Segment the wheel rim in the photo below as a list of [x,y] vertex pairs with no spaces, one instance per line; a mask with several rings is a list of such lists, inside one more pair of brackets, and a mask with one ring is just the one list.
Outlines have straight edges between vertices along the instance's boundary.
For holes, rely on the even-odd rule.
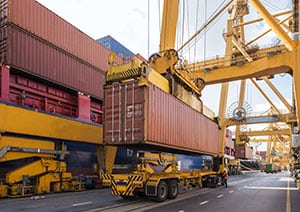
[[159,190],[160,197],[164,198],[167,194],[167,190],[165,186],[161,186]]

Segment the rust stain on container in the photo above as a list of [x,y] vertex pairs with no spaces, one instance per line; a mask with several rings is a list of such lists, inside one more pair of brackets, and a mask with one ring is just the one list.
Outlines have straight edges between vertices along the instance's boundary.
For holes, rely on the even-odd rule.
[[135,82],[129,82],[127,83],[117,83],[105,87],[104,91],[105,95],[104,116],[104,142],[113,145],[123,145],[134,146],[138,145],[155,149],[164,148],[172,149],[175,151],[182,151],[214,155],[218,154],[219,146],[219,139],[218,135],[219,131],[217,124],[179,100],[175,97],[166,93],[153,85],[149,87],[144,86],[140,86]]
[[20,28],[14,25],[9,24],[0,27],[0,63],[10,66],[14,68],[37,76],[72,89],[78,91],[88,94],[99,99],[103,99],[103,73],[93,66],[83,62],[61,50],[40,39]]
[[[100,69],[102,72],[108,70],[108,64],[107,62],[110,51],[101,45],[96,41],[48,9],[39,3],[33,0],[0,0],[1,19],[0,24],[2,26],[8,23],[12,23],[39,37],[65,51],[68,52],[82,60]],[[115,62],[122,63],[121,59],[117,57]]]

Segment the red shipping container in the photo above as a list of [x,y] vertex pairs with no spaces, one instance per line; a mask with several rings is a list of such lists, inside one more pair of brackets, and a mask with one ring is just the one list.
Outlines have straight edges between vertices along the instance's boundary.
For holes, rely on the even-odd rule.
[[8,25],[0,27],[0,63],[10,66],[14,68],[34,75],[65,87],[88,94],[98,99],[103,99],[103,82],[104,74],[95,67],[83,62],[48,43],[42,40],[15,26]]
[[243,145],[236,145],[235,148],[235,157],[241,159],[251,159],[255,158],[253,156],[253,149],[251,147]]
[[[8,23],[12,23],[39,37],[53,45],[73,55],[78,60],[82,60],[99,69],[103,72],[107,70],[109,66],[107,62],[110,50],[106,48],[71,24],[60,17],[39,3],[33,0],[0,0],[0,11],[1,9],[0,25],[2,26]],[[122,61],[120,58],[116,57],[116,62],[121,63]]]
[[180,151],[183,152],[200,153],[212,155],[217,155],[219,151],[219,130],[217,124],[205,116],[184,103],[175,97],[161,90],[154,85],[146,86],[140,86],[134,81],[126,83],[116,83],[112,85],[105,86],[104,115],[104,143],[112,145],[127,145],[133,147],[143,148],[149,150],[158,150],[172,152]]
[[226,131],[226,145],[225,146],[229,148],[234,149],[234,141],[232,139],[232,133],[228,128]]

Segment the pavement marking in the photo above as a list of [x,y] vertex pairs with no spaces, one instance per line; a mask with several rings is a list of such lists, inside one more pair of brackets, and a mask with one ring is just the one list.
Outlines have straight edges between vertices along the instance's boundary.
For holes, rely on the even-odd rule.
[[229,193],[233,193],[235,191],[232,190],[230,191],[229,192]]
[[291,212],[291,207],[290,200],[291,202],[290,195],[290,182],[288,179],[287,188],[287,192],[286,207],[286,212]]
[[295,188],[287,187],[289,188],[285,187],[256,187],[244,186],[244,188],[249,189],[254,189],[269,190],[297,190],[297,188]]
[[208,202],[208,201],[204,201],[199,204],[202,205],[209,203]]
[[184,210],[180,210],[177,212],[184,212]]
[[222,195],[218,195],[217,198],[220,198],[224,196],[225,195],[220,194]]
[[89,201],[87,202],[76,203],[71,206],[75,207],[85,205],[90,204],[93,202]]

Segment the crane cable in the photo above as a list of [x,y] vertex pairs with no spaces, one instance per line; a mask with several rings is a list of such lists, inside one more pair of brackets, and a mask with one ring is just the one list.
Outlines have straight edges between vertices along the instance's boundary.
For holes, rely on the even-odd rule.
[[[197,32],[198,20],[198,16],[197,16],[199,14],[199,1],[197,1],[196,12],[197,15],[196,15],[196,24],[195,29]],[[196,55],[197,51],[196,44],[197,40],[195,40],[194,55],[194,59],[196,62]],[[195,66],[195,63],[194,64]]]
[[178,50],[179,51],[181,50],[186,46],[193,40],[209,25],[226,9],[233,1],[234,0],[229,0],[227,4],[220,9],[220,10],[215,13],[212,13],[216,15],[214,15],[205,23],[203,27],[196,32],[192,37],[181,46]]
[[147,28],[148,32],[148,40],[147,47],[148,53],[147,51],[148,55],[148,59],[150,55],[150,0],[148,0],[148,30]]

